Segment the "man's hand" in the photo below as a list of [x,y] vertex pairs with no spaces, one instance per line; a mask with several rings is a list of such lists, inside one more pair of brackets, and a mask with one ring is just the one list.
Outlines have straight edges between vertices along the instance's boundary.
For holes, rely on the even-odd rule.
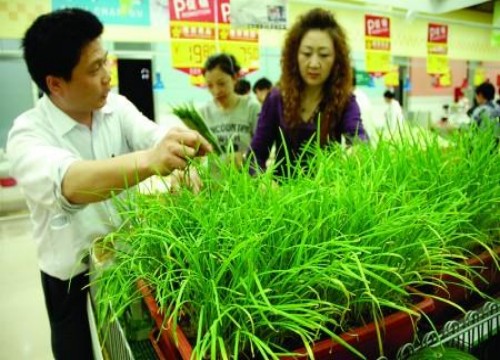
[[188,171],[176,170],[170,175],[170,179],[169,188],[170,192],[178,192],[182,186],[186,186],[190,189],[196,194],[200,192],[202,186],[202,182],[197,170],[193,167],[189,167]]
[[167,175],[171,173],[175,170],[181,170],[185,169],[190,159],[197,157],[203,156],[212,151],[212,146],[197,132],[192,130],[180,128],[172,128],[166,135],[157,146],[148,152],[148,164],[149,168],[161,175]]

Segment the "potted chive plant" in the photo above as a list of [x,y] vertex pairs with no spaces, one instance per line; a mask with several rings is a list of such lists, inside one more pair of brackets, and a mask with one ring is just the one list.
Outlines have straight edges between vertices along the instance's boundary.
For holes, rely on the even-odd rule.
[[[192,345],[190,356],[197,358],[282,358],[305,355],[315,358],[315,346],[329,338],[360,358],[372,353],[389,354],[392,350],[385,347],[385,315],[399,310],[413,317],[418,315],[407,286],[439,285],[442,273],[464,279],[463,286],[477,291],[470,277],[477,272],[462,262],[476,247],[491,249],[494,242],[488,237],[495,212],[489,213],[490,219],[479,216],[478,199],[485,200],[492,209],[499,196],[493,163],[487,177],[458,172],[461,163],[455,161],[461,147],[452,147],[444,153],[436,138],[428,134],[417,141],[411,137],[398,142],[381,142],[374,148],[360,145],[348,153],[337,146],[327,150],[309,148],[307,171],[297,171],[294,178],[274,187],[271,172],[252,178],[231,166],[220,165],[222,176],[215,180],[202,168],[198,169],[205,185],[197,196],[185,189],[174,196],[166,195],[147,196],[133,192],[119,203],[125,220],[123,227],[105,239],[112,245],[118,238],[121,245],[115,252],[115,264],[98,277],[101,305],[121,309],[134,299],[142,297],[136,281],[142,280],[150,289],[174,344],[180,343],[179,328],[186,328],[186,338]],[[371,322],[376,339],[374,349],[360,351],[340,334]],[[106,290],[112,284],[121,289],[126,296]],[[496,186],[484,197],[481,184]]]

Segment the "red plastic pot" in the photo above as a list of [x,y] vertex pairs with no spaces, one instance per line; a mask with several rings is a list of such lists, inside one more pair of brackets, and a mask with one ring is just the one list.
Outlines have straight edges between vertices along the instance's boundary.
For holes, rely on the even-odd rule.
[[[500,291],[500,270],[490,252],[485,251],[478,255],[466,260],[466,264],[474,268],[478,275],[471,278],[475,286],[484,293],[491,295]],[[433,290],[433,295],[461,306],[467,311],[484,300],[479,295],[472,292],[466,288],[462,280],[450,275],[444,275],[440,278],[444,283],[445,287],[435,287]],[[460,312],[455,307],[446,302],[435,299],[435,309],[429,316],[438,323],[446,321]],[[500,246],[492,250],[496,255],[500,256]]]
[[[159,312],[159,308],[149,288],[143,281],[139,281],[139,288],[143,294],[144,300],[158,329],[162,329],[159,336],[158,346],[163,353],[163,357],[168,360],[180,359],[185,360],[190,360],[193,350],[191,345],[180,327],[175,330],[179,344],[175,345],[173,329],[170,322],[165,323]],[[385,356],[391,358],[401,346],[413,340],[417,318],[402,312],[396,312],[384,318],[379,325],[381,330]],[[341,335],[342,339],[361,352],[369,359],[379,358],[379,352],[376,327],[374,321],[364,326],[353,329]],[[356,359],[358,358],[342,345],[330,339],[326,339],[315,343],[312,349],[317,360],[333,359],[337,360]],[[413,306],[418,313],[430,313],[434,308],[434,301],[417,293],[418,302]],[[298,359],[305,359],[307,352],[304,347],[293,351],[299,354],[304,354],[304,356],[297,356]],[[293,357],[283,357],[282,360],[291,360]]]
[[159,331],[159,338],[156,343],[157,347],[156,350],[160,350],[163,354],[163,358],[167,360],[178,360],[176,359],[191,360],[192,347],[187,338],[180,327],[177,327],[175,332],[179,344],[175,345],[174,332],[170,321],[164,323],[164,319],[160,312],[160,310],[148,285],[144,281],[140,280],[138,282],[138,287],[142,294],[146,305]]
[[[387,358],[393,358],[400,347],[406,343],[413,341],[417,318],[400,311],[385,317],[379,324],[381,331],[384,353]],[[375,359],[380,357],[375,321],[364,326],[355,328],[342,334],[341,338],[349,344],[365,355],[367,359]],[[316,360],[342,360],[359,359],[356,356],[342,345],[330,339],[326,339],[315,343],[312,349]],[[430,298],[424,297],[417,294],[418,298],[418,302],[414,305],[414,309],[418,312],[427,314],[434,309],[434,301]],[[306,354],[306,348],[294,350],[298,353]],[[292,360],[292,357],[286,357],[281,360]],[[302,359],[306,358],[305,354]]]

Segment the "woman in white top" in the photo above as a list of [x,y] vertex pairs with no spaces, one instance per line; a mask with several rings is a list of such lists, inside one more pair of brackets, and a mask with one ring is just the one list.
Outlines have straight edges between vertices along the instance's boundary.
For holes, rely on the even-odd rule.
[[387,104],[387,107],[384,113],[385,121],[385,128],[391,132],[401,129],[404,119],[403,112],[401,107],[399,103],[395,98],[395,94],[388,90],[384,92],[384,99]]
[[260,109],[260,104],[250,96],[244,96],[238,95],[235,91],[235,86],[239,77],[240,68],[234,56],[229,54],[222,53],[211,56],[207,59],[203,71],[206,82],[213,99],[199,109],[201,115],[207,123],[207,125],[217,138],[222,148],[226,151],[233,151],[240,154],[246,153],[253,135]]

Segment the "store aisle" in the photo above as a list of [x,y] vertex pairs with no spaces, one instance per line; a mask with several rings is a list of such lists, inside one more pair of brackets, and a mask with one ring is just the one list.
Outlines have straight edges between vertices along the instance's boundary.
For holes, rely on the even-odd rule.
[[0,285],[1,289],[0,304],[0,359],[33,360],[47,360],[51,359],[49,324],[48,323],[40,280],[40,275],[37,264],[35,246],[31,236],[31,225],[27,215],[16,215],[18,216],[0,217]]

